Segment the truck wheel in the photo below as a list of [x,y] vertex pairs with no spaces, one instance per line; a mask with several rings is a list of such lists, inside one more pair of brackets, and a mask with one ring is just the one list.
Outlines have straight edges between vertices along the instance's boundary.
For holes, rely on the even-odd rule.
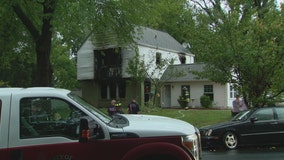
[[235,133],[231,132],[227,132],[227,134],[226,132],[223,138],[223,142],[226,148],[229,149],[236,149],[238,146],[238,138]]

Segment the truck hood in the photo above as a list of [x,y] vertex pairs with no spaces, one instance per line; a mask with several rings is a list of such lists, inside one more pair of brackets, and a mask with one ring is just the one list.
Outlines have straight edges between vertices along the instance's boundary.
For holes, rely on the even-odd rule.
[[140,137],[166,136],[179,135],[185,135],[192,134],[196,132],[196,128],[190,124],[184,121],[167,117],[150,115],[139,115],[122,114],[124,115],[120,115],[128,120],[128,125],[121,128],[126,132],[133,133],[134,133]]

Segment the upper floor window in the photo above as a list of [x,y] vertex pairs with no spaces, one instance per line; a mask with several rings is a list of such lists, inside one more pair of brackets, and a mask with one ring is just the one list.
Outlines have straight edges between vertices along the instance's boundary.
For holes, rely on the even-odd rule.
[[156,63],[158,66],[161,62],[161,53],[160,52],[156,52]]
[[214,99],[213,86],[214,85],[204,85],[204,95],[209,96],[212,102]]

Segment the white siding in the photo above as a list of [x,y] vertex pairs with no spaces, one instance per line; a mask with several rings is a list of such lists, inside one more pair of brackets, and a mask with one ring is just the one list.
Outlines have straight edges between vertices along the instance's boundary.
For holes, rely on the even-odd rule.
[[[162,75],[166,68],[166,67],[162,70],[158,72],[157,71],[153,72],[155,68],[156,66],[156,54],[157,52],[161,53],[161,59],[165,59],[169,60],[173,59],[174,60],[174,64],[181,64],[180,60],[179,59],[179,55],[178,53],[171,50],[166,50],[153,48],[149,48],[149,46],[142,46],[140,45],[138,46],[139,50],[139,54],[142,62],[143,60],[145,64],[145,66],[147,66],[148,71],[147,69],[148,74],[150,74],[154,73],[153,76],[155,78],[161,78]],[[186,64],[193,63],[193,55],[186,55]]]
[[94,51],[93,53],[94,48],[93,43],[92,45],[91,41],[87,40],[84,44],[79,50],[77,53],[77,79],[79,80],[83,80],[94,79]]
[[[171,97],[165,97],[164,92],[164,90],[162,90],[162,94],[161,101],[162,107],[167,106],[175,107],[179,107],[179,104],[177,100],[181,94],[181,86],[184,85],[189,85],[190,87],[190,98],[193,99],[194,99],[194,106],[197,107],[201,107],[200,98],[204,93],[204,85],[213,85],[214,98],[213,107],[222,108],[227,108],[227,95],[226,97],[227,91],[227,85],[222,85],[211,82],[207,82],[201,81],[199,82],[192,82],[172,83],[171,86]],[[171,104],[165,104],[165,100],[166,98],[170,98],[171,100]],[[192,100],[189,104],[189,106],[192,106]]]
[[135,57],[135,52],[133,50],[129,49],[122,49],[122,56],[121,54],[122,58],[122,77],[125,78],[129,78],[130,76],[126,71],[127,67],[128,69],[128,64],[129,60]]

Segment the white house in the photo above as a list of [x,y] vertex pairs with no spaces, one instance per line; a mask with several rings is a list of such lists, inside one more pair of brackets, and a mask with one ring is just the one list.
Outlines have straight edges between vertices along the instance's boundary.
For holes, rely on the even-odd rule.
[[[195,63],[193,64],[187,64],[175,65],[168,67],[161,78],[162,83],[163,82],[164,86],[161,91],[161,106],[164,108],[179,107],[179,104],[177,100],[181,94],[184,87],[188,89],[190,96],[190,101],[189,106],[195,108],[201,107],[200,98],[202,95],[206,95],[210,97],[213,102],[213,108],[232,108],[232,102],[234,99],[236,93],[233,89],[229,84],[222,85],[211,81],[207,79],[201,79],[192,72],[199,72],[203,71],[205,64],[199,63]],[[182,72],[184,75],[176,77],[171,76],[171,72]]]
[[[142,103],[147,100],[150,91],[147,87],[152,85],[146,80],[141,84],[135,84],[131,83],[131,76],[126,71],[129,60],[133,58],[136,54],[135,50],[127,46],[123,47],[118,47],[115,45],[110,45],[102,47],[94,45],[89,37],[83,45],[82,45],[77,54],[78,57],[77,62],[77,79],[82,82],[82,96],[90,102],[97,106],[107,106],[111,99],[118,99],[124,103],[128,103],[132,96],[136,96],[141,104]],[[153,66],[148,69],[149,74],[161,59],[172,59],[174,63],[172,64],[187,64],[194,63],[194,55],[187,50],[171,36],[167,33],[149,28],[142,28],[142,35],[136,35],[135,44],[137,48],[137,53],[139,54],[140,60],[144,62],[146,66]],[[157,78],[161,78],[163,70],[153,75]]]
[[[167,33],[149,28],[142,28],[141,36],[135,35],[135,43],[140,60],[144,62],[146,66],[152,66],[147,69],[150,74],[161,59],[173,59],[174,69],[185,71],[186,75],[183,77],[171,77],[169,73],[169,67],[164,73],[164,69],[154,74],[155,78],[159,78],[164,82],[164,86],[161,92],[161,106],[166,108],[179,106],[177,100],[181,93],[181,88],[185,86],[190,89],[190,93],[191,101],[190,105],[196,107],[200,107],[200,96],[204,94],[209,95],[213,101],[213,107],[223,108],[230,107],[235,93],[229,85],[221,85],[210,81],[206,79],[197,79],[195,75],[187,71],[194,70],[198,70],[202,69],[203,64],[194,64],[194,54],[193,54],[171,36]],[[103,107],[108,106],[111,99],[115,99],[120,100],[123,104],[127,104],[134,95],[141,104],[149,99],[151,88],[150,82],[146,79],[143,83],[139,84],[132,83],[130,75],[126,72],[129,60],[133,58],[136,53],[134,49],[127,46],[123,47],[117,47],[116,45],[108,44],[103,47],[99,46],[97,43],[93,43],[89,37],[81,47],[77,54],[77,79],[82,82],[82,96],[91,103],[99,107]]]

